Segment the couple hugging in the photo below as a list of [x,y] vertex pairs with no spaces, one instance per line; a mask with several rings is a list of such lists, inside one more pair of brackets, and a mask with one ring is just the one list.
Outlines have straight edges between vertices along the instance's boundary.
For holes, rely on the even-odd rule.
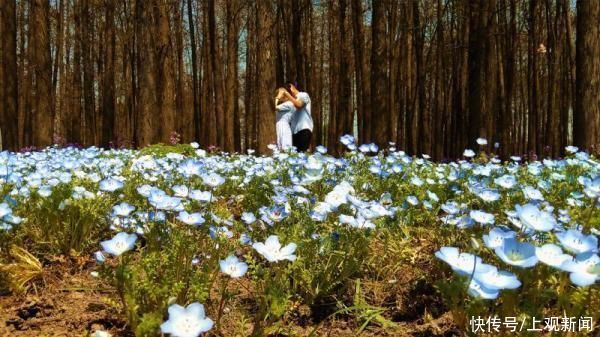
[[288,81],[284,86],[278,88],[275,93],[276,119],[277,145],[279,149],[288,149],[293,146],[298,151],[303,152],[309,149],[311,142],[313,126],[313,121],[311,115],[311,102],[308,93],[301,91],[297,88],[297,84]]

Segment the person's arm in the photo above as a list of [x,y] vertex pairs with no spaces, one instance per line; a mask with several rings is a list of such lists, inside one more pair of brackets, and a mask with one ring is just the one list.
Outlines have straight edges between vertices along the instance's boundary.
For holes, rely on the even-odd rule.
[[292,111],[293,107],[291,104],[286,104],[289,102],[284,102],[276,106],[276,110],[279,112],[288,112]]
[[300,109],[304,107],[306,103],[302,100],[298,98],[293,97],[290,93],[286,91],[284,94],[293,104],[296,107],[294,108]]

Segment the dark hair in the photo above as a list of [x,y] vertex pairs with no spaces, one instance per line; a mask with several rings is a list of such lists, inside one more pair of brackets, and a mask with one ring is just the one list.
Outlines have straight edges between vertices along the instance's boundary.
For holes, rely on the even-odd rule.
[[287,81],[284,86],[288,91],[289,92],[291,93],[291,87],[292,85],[297,88],[296,89],[300,90],[298,83],[295,81]]

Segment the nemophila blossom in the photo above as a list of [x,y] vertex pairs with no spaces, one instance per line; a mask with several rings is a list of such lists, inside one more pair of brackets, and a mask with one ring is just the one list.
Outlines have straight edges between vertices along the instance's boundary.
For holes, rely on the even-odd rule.
[[566,146],[565,149],[568,153],[574,153],[578,152],[579,148],[575,146],[569,145],[570,146]]
[[596,198],[600,197],[600,175],[599,175],[589,182],[589,183],[585,184],[584,192],[587,197],[591,198]]
[[415,206],[419,204],[419,199],[418,201],[417,197],[411,195],[406,198],[407,203],[409,203],[411,205]]
[[376,227],[374,223],[360,215],[356,217],[345,215],[340,215],[339,218],[340,223],[350,225],[351,227],[363,229],[372,229]]
[[46,198],[52,195],[52,189],[50,186],[44,185],[42,186],[40,186],[37,192],[41,197]]
[[134,248],[137,238],[137,234],[130,234],[123,232],[119,232],[121,233],[116,234],[112,239],[100,242],[104,251],[114,256],[119,256],[125,252],[130,250]]
[[529,243],[521,242],[514,238],[509,238],[504,240],[503,245],[495,249],[496,254],[501,260],[510,265],[522,268],[529,268],[534,266],[538,261],[535,246]]
[[255,222],[256,221],[256,217],[253,213],[247,212],[243,212],[241,216],[241,220],[245,223],[247,224],[251,224]]
[[171,187],[175,197],[184,198],[186,198],[189,194],[189,189],[187,186],[181,185],[176,185]]
[[14,225],[19,225],[24,220],[23,218],[12,213],[9,213],[3,217],[3,219],[6,223]]
[[545,200],[541,192],[537,189],[533,187],[529,186],[525,186],[522,190],[523,193],[526,199],[531,200],[541,201]]
[[228,227],[224,226],[214,227],[216,226],[211,226],[209,229],[209,234],[212,239],[222,238],[226,238],[228,239],[233,237],[234,235],[233,233]]
[[114,178],[109,178],[102,180],[99,184],[99,188],[101,191],[108,192],[113,192],[123,188],[124,184],[123,182]]
[[189,213],[186,211],[182,211],[178,213],[177,219],[186,224],[191,225],[199,225],[204,223],[205,221],[204,217],[199,213]]
[[418,177],[417,176],[413,176],[410,181],[411,183],[412,184],[418,187],[422,186],[424,183],[425,182]]
[[296,257],[294,253],[297,247],[295,243],[290,243],[283,247],[279,241],[279,237],[275,235],[271,235],[266,239],[264,243],[261,242],[257,242],[252,245],[253,248],[266,259],[270,262],[276,262],[286,260],[295,261]]
[[240,235],[239,242],[243,245],[248,245],[252,243],[252,239],[249,234],[245,233],[243,233]]
[[202,173],[202,168],[201,164],[197,161],[192,159],[188,159],[180,164],[177,170],[181,174],[186,177],[198,176]]
[[266,209],[264,214],[266,218],[265,221],[271,223],[276,223],[281,221],[289,215],[289,213],[286,208],[287,207],[282,205],[278,205]]
[[204,307],[204,306],[196,302],[189,305],[185,308],[177,304],[171,305],[168,309],[169,317],[167,321],[161,324],[160,328],[162,333],[169,334],[174,337],[198,337],[203,333],[208,331],[212,328],[214,323],[211,319],[206,317]]
[[211,173],[211,174],[201,176],[204,183],[212,188],[215,188],[219,186],[225,182],[225,178],[220,175],[215,173]]
[[448,264],[452,269],[452,270],[460,275],[470,275],[479,272],[486,272],[492,269],[493,266],[483,263],[482,259],[479,257],[469,253],[460,253],[459,249],[455,247],[442,247],[439,251],[435,252],[435,256]]
[[465,149],[463,153],[463,156],[469,158],[471,158],[475,156],[475,152],[473,150],[469,149]]
[[347,146],[353,144],[355,140],[353,136],[347,134],[340,137],[340,141],[343,145]]
[[101,251],[97,251],[94,253],[94,257],[97,263],[100,264],[104,263],[106,258],[105,258],[104,254]]
[[484,146],[488,144],[488,143],[487,139],[483,138],[480,137],[479,139],[478,137],[476,141],[478,145]]
[[539,261],[549,266],[560,269],[564,262],[572,260],[572,256],[563,253],[563,251],[560,246],[553,244],[546,244],[542,246],[535,248],[535,253]]
[[492,289],[488,288],[483,284],[478,281],[474,278],[472,278],[469,284],[468,290],[468,294],[474,297],[483,299],[492,300],[497,298],[500,292],[500,289]]
[[337,189],[333,188],[335,189],[333,190],[327,194],[325,198],[325,202],[330,205],[331,209],[335,210],[336,209],[341,205],[346,203],[347,201],[347,196],[349,192],[347,190],[341,189]]
[[12,213],[12,209],[11,208],[7,203],[3,202],[4,203],[0,203],[0,219]]
[[135,211],[135,207],[125,202],[120,203],[120,204],[113,206],[112,210],[114,216],[118,216],[125,217],[129,216],[131,212]]
[[598,239],[594,234],[584,235],[581,231],[573,229],[568,230],[563,232],[556,233],[556,237],[564,248],[569,251],[576,254],[584,253],[589,252],[598,252]]
[[534,230],[539,231],[545,232],[550,231],[557,226],[557,222],[553,215],[546,211],[541,210],[536,206],[532,204],[527,204],[523,206],[517,205],[515,206],[518,219],[523,225],[528,227]]
[[192,190],[189,193],[189,198],[200,202],[210,202],[212,198],[212,194],[210,191]]
[[582,286],[588,286],[593,284],[600,280],[600,257],[596,254],[589,252],[586,253],[578,254],[575,259],[566,261],[561,265],[561,269],[570,273],[570,279],[575,285]]
[[460,210],[458,203],[457,203],[454,201],[449,201],[441,205],[441,209],[448,214],[452,215],[457,214]]
[[476,272],[473,276],[473,278],[487,289],[494,289],[498,290],[507,289],[515,289],[520,287],[521,283],[516,276],[516,275],[507,271],[499,270],[495,267],[492,267],[487,270],[482,272]]
[[505,240],[511,238],[515,238],[517,233],[513,231],[507,230],[506,231],[498,227],[493,227],[487,235],[483,235],[483,239],[485,246],[491,249],[495,249],[502,246]]
[[315,149],[318,153],[325,154],[327,153],[327,148],[325,146],[319,145],[315,147]]
[[476,222],[483,225],[489,225],[494,224],[495,220],[495,216],[493,214],[478,210],[472,210],[469,212],[469,216]]
[[488,202],[492,202],[496,201],[500,199],[500,195],[496,190],[490,189],[483,189],[477,193],[478,197],[482,199],[483,201]]
[[221,272],[226,274],[233,278],[237,278],[241,277],[246,273],[248,269],[248,265],[244,262],[240,261],[236,256],[230,255],[224,260],[220,260],[219,263]]

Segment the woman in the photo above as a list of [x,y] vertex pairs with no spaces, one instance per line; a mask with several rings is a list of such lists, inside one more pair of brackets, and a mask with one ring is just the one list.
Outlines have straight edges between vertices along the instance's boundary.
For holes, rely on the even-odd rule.
[[276,122],[277,142],[278,148],[283,150],[291,148],[293,145],[293,136],[291,128],[291,121],[296,109],[291,101],[285,95],[287,92],[285,88],[278,88],[275,93]]

